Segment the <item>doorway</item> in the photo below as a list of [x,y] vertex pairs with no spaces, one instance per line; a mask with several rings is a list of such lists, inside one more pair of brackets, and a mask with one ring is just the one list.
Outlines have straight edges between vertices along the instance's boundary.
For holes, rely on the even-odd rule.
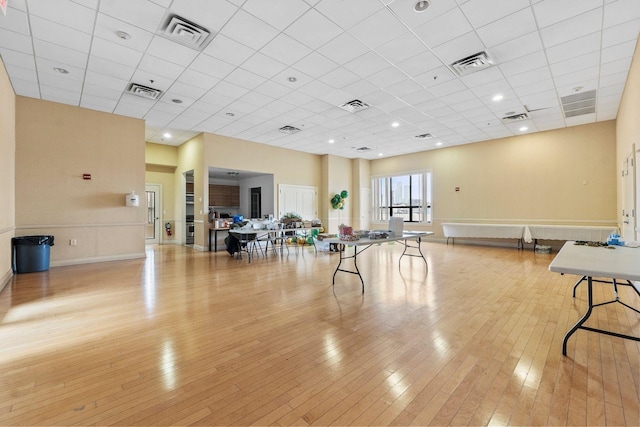
[[261,187],[255,187],[250,189],[250,218],[261,218]]
[[160,218],[161,206],[161,186],[158,184],[146,184],[145,187],[146,214],[145,235],[145,244],[159,244],[161,239],[160,238],[161,234],[160,227],[161,222]]

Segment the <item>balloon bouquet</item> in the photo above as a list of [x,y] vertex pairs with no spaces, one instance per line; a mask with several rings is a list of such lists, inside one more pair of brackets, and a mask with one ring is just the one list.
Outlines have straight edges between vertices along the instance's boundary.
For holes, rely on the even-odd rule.
[[345,200],[348,196],[348,191],[344,190],[339,194],[335,194],[331,200],[332,208],[337,209],[344,210]]

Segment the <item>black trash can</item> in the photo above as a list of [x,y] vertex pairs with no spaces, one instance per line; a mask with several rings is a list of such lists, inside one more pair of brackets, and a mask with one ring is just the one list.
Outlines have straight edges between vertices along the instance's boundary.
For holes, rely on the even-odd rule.
[[44,271],[49,269],[50,259],[50,246],[54,246],[54,236],[40,235],[34,236],[22,236],[12,238],[12,268],[15,273],[26,273]]

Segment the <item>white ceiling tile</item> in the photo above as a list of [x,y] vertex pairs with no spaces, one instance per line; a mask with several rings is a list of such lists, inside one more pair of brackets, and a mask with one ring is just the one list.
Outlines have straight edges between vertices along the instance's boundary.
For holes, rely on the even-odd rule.
[[209,93],[224,95],[233,99],[238,99],[245,95],[249,90],[245,88],[235,84],[229,82],[225,80],[217,84]]
[[61,25],[66,26],[71,15],[74,19],[74,27],[78,30],[88,34],[92,33],[93,25],[97,12],[95,8],[88,7],[81,3],[69,0],[59,0],[55,2],[49,1],[29,1],[29,12],[32,16],[36,16]]
[[[537,30],[536,22],[531,9],[527,7],[516,12],[501,19],[481,27],[477,29],[478,35],[484,44],[489,47],[495,46],[513,39],[527,34]],[[467,4],[474,4],[472,2]]]
[[[234,16],[220,31],[221,34],[237,42],[253,49],[258,50],[264,46],[278,34],[278,30],[252,15],[242,10],[238,10]],[[215,42],[218,36],[212,41]],[[251,31],[247,31],[250,27]]]
[[339,66],[335,62],[317,52],[312,52],[294,64],[293,63],[293,68],[315,78],[317,78],[337,68]]
[[524,73],[530,71],[530,70],[548,66],[547,62],[547,58],[544,51],[540,50],[518,58],[508,61],[502,63],[498,62],[498,66],[504,75],[508,77]]
[[389,61],[395,63],[401,62],[421,53],[425,51],[425,47],[421,40],[415,36],[412,32],[406,32],[401,36],[382,45],[376,49],[376,52]]
[[528,95],[549,90],[555,90],[555,85],[552,79],[545,79],[539,81],[513,88],[513,90],[519,97],[523,97]]
[[499,67],[495,66],[488,68],[471,73],[460,77],[459,79],[468,87],[473,87],[486,84],[498,80],[503,79],[504,75]]
[[489,49],[489,54],[493,57],[497,64],[501,64],[518,58],[525,57],[539,51],[543,50],[543,46],[538,32],[533,32],[526,35],[522,36]]
[[444,14],[436,20],[431,21],[416,28],[415,32],[428,46],[432,48],[456,38],[473,30],[473,29],[462,12],[459,8],[455,8]]
[[441,84],[448,81],[455,79],[456,77],[452,71],[448,67],[444,66],[441,66],[419,75],[415,77],[415,80],[419,82],[423,87],[428,88],[435,85]]
[[486,48],[475,32],[469,32],[445,43],[433,48],[433,51],[443,63],[448,64],[475,54],[479,52],[485,51]]
[[33,54],[33,44],[36,42],[41,42],[41,40],[32,41],[31,37],[13,32],[0,28],[0,40],[7,40],[3,44],[3,48],[11,50],[20,52],[31,55]]
[[169,62],[180,65],[185,66],[191,63],[195,59],[198,54],[198,52],[192,49],[156,35],[151,41],[146,52],[149,55],[162,58]]
[[[103,39],[110,42],[119,44],[127,48],[136,50],[143,53],[147,48],[153,37],[153,33],[119,20],[107,15],[100,13],[96,20],[95,33],[95,37]],[[117,31],[124,31],[132,37],[128,39],[123,39],[117,36]]]
[[270,80],[264,83],[254,90],[260,94],[262,94],[277,99],[285,95],[294,89],[283,84]]
[[37,17],[31,17],[30,21],[33,38],[45,40],[45,41],[79,51],[87,51],[91,43],[91,35],[81,31]]
[[551,47],[546,50],[547,58],[551,64],[556,63],[592,52],[599,51],[601,44],[602,36],[602,32],[594,32],[594,33],[563,43]]
[[292,24],[285,30],[285,33],[296,40],[312,49],[317,49],[338,36],[344,31],[337,25],[315,10],[311,9]]
[[422,74],[426,71],[434,69],[443,65],[442,61],[430,51],[426,51],[397,64],[398,67],[409,76],[416,76]]
[[165,8],[146,0],[138,0],[134,2],[127,0],[110,0],[100,2],[100,12],[150,32],[155,33],[165,13]]
[[529,85],[529,84],[544,80],[551,80],[552,76],[549,67],[544,66],[537,68],[522,73],[507,77],[507,80],[512,87],[517,87]]
[[465,15],[474,27],[478,28],[501,19],[507,16],[512,15],[521,10],[529,7],[529,0],[471,0],[460,6]]
[[373,84],[379,87],[383,88],[391,86],[406,79],[408,77],[396,68],[394,67],[389,67],[368,77],[368,80]]
[[620,60],[626,58],[632,57],[635,49],[636,44],[635,40],[627,42],[605,48],[602,49],[601,58],[601,63],[606,63]]
[[632,61],[632,57],[628,57],[614,61],[601,64],[600,72],[601,76],[605,76],[611,74],[615,74],[620,72],[620,70],[629,70]]
[[540,28],[547,27],[594,9],[602,7],[602,0],[563,0],[559,2],[555,0],[545,0],[532,5]]
[[320,78],[321,81],[335,88],[340,89],[361,79],[360,77],[352,72],[345,68],[340,67],[326,74]]
[[128,67],[137,67],[143,57],[143,53],[139,51],[105,40],[106,39],[94,38],[91,49],[91,55],[102,59],[119,63]]
[[236,68],[235,66],[230,64],[208,55],[200,54],[192,63],[189,68],[189,69],[209,76],[210,78],[221,79],[228,75],[232,71]]
[[[263,1],[248,1],[242,6],[246,11],[257,17],[281,31],[285,29],[294,22],[301,16],[308,11],[310,6],[302,2],[294,2],[287,0],[271,0],[267,2]],[[215,3],[205,0],[209,3]]]
[[370,51],[346,63],[345,68],[364,78],[383,70],[387,68],[391,65],[389,62],[373,51]]
[[239,65],[252,56],[256,51],[221,34],[218,34],[203,51],[202,53],[233,65]]
[[366,53],[369,49],[364,44],[348,33],[343,33],[317,50],[318,52],[336,62],[340,64],[348,62]]
[[599,52],[592,52],[590,53],[552,64],[550,66],[551,71],[554,76],[559,76],[565,74],[574,73],[581,70],[596,67],[598,67],[600,62],[600,56]]
[[11,19],[0,19],[0,29],[1,29],[27,36],[30,36],[31,34],[29,27],[28,17],[26,12],[16,9],[11,10]]
[[421,91],[428,94],[422,87],[422,86],[413,80],[409,79],[405,79],[395,84],[389,86],[384,89],[391,94],[404,100],[406,95],[416,93]]
[[467,87],[459,80],[455,79],[450,81],[433,86],[429,88],[429,91],[438,97],[444,97],[451,94],[465,90]]
[[636,18],[619,25],[604,29],[602,35],[602,47],[604,48],[613,46],[624,42],[633,41],[637,39],[640,32],[640,18]]
[[414,7],[415,2],[398,1],[391,4],[390,7],[393,11],[402,21],[406,25],[410,28],[414,29],[425,24],[425,23],[436,20],[444,14],[457,7],[456,3],[449,1],[432,1],[427,11],[423,13],[415,12]]
[[342,0],[323,0],[314,8],[341,27],[346,30],[380,10],[383,6],[379,2],[368,0],[351,0],[346,2]]
[[636,0],[617,0],[617,1],[606,4],[604,11],[604,28],[608,28],[634,19],[640,18],[640,3]]
[[595,66],[595,67],[586,68],[567,73],[560,75],[554,76],[554,81],[557,87],[571,86],[576,87],[582,85],[582,82],[598,79],[599,71],[599,67]]
[[[382,9],[353,26],[348,32],[370,48],[375,49],[399,37],[408,30],[386,9]],[[379,28],[384,28],[386,31],[380,31]]]
[[306,56],[311,53],[311,49],[287,35],[283,33],[280,33],[261,50],[261,53],[289,66],[295,63]]
[[[101,74],[97,72],[91,71],[87,71],[85,82],[91,85],[99,86],[104,89],[111,90],[113,93],[113,98],[119,98],[126,88],[130,78],[119,78],[109,75]],[[112,98],[105,94],[101,94],[102,97],[107,98]]]
[[614,85],[624,85],[627,79],[628,73],[626,72],[622,72],[617,74],[611,74],[607,76],[600,76],[600,87],[604,87]]
[[258,52],[242,64],[241,68],[248,71],[268,79],[273,77],[288,67],[286,65],[270,57]]
[[177,81],[183,83],[192,85],[196,87],[208,90],[217,84],[220,80],[220,79],[197,71],[191,68],[189,68],[183,72]]
[[157,57],[146,55],[141,59],[138,69],[149,73],[153,76],[161,76],[173,80],[177,79],[186,67],[175,64]]
[[601,29],[602,25],[602,8],[598,8],[591,11],[557,23],[545,28],[541,28],[540,32],[544,45],[548,48],[589,34]]

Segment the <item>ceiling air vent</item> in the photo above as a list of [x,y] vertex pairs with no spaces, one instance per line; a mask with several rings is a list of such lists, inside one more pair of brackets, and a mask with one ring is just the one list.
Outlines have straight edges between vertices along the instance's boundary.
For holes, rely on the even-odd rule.
[[365,146],[356,148],[355,147],[356,151],[371,151],[371,148]]
[[284,126],[278,129],[280,132],[288,134],[293,134],[299,132],[301,129],[291,126],[287,126]]
[[127,93],[142,97],[147,99],[154,100],[158,99],[162,92],[158,89],[153,88],[149,87],[139,84],[135,83],[131,83],[126,91]]
[[424,133],[426,134],[422,134],[414,136],[414,138],[423,139],[428,139],[433,138],[433,135],[429,133]]
[[565,118],[573,117],[586,114],[594,113],[596,105],[596,90],[593,90],[566,96],[561,98],[562,105]]
[[518,114],[515,114],[503,117],[502,120],[505,123],[511,123],[524,120],[529,119],[529,117],[527,113],[522,113]]
[[450,66],[458,75],[462,76],[468,74],[488,68],[494,65],[494,61],[491,59],[486,51],[483,51],[459,60],[451,64]]
[[199,51],[203,50],[212,38],[213,34],[205,28],[184,18],[174,14],[170,14],[165,20],[163,25],[160,28],[158,34],[170,40]]
[[366,109],[370,107],[370,105],[360,100],[355,99],[339,106],[341,108],[351,113],[355,113]]

